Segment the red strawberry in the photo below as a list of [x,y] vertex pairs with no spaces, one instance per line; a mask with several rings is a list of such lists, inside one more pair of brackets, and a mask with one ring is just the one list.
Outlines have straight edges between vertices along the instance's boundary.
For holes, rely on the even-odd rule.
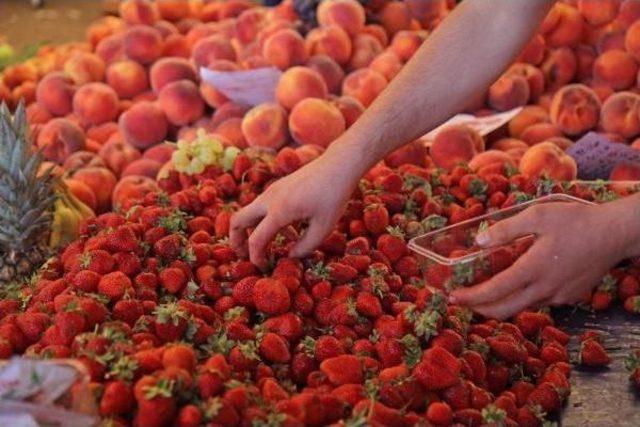
[[339,284],[343,284],[356,279],[358,275],[358,271],[354,268],[342,263],[336,262],[332,262],[327,265],[328,274],[330,279]]
[[452,423],[453,416],[453,412],[450,406],[443,402],[434,402],[429,405],[426,413],[426,417],[429,422],[434,424],[437,426],[446,426]]
[[175,259],[180,256],[182,248],[183,242],[183,238],[176,234],[171,234],[157,240],[153,245],[154,250],[155,254],[165,259]]
[[82,270],[75,274],[71,280],[71,284],[75,289],[83,291],[89,293],[96,292],[101,276],[100,274],[90,270]]
[[117,380],[107,383],[106,385],[100,401],[100,414],[105,417],[108,417],[116,415],[125,415],[131,412],[135,405],[133,391],[129,385],[123,381]]
[[636,388],[640,388],[640,351],[636,350],[627,355],[624,362],[626,370],[629,372],[629,378],[635,386]]
[[113,255],[117,263],[117,270],[122,272],[128,276],[132,277],[139,273],[142,268],[142,264],[140,259],[135,253],[131,252],[119,252]]
[[176,418],[175,423],[177,427],[197,427],[201,425],[203,420],[203,416],[202,412],[199,407],[193,404],[189,404],[184,406],[180,409]]
[[404,234],[399,228],[391,227],[387,229],[387,233],[380,235],[377,240],[376,248],[382,252],[391,262],[395,262],[405,254],[407,250]]
[[547,326],[541,331],[540,337],[543,342],[555,341],[563,345],[567,345],[570,339],[570,336],[564,332],[553,326]]
[[505,334],[501,334],[494,337],[488,337],[486,340],[490,347],[493,354],[506,362],[511,364],[524,362],[528,355],[526,350],[523,345],[515,340],[511,335]]
[[327,377],[330,382],[337,386],[345,384],[361,384],[364,379],[363,367],[361,362],[357,356],[351,355],[341,355],[324,360],[320,365],[320,369]]
[[187,277],[181,269],[177,268],[168,268],[161,270],[158,276],[161,284],[168,292],[172,294],[176,294],[180,292],[187,282]]
[[600,367],[607,366],[611,361],[609,356],[603,346],[596,339],[589,339],[581,343],[579,357],[579,362],[581,365],[593,367]]
[[515,322],[518,327],[527,338],[533,339],[547,326],[553,324],[550,318],[546,313],[525,311],[518,314],[515,318]]
[[106,274],[112,271],[115,267],[115,261],[111,254],[106,251],[101,249],[91,250],[80,256],[80,266],[84,269],[93,271],[99,274]]
[[460,361],[448,351],[441,347],[433,347],[424,352],[421,362],[416,365],[413,371],[413,374],[426,390],[440,390],[451,386],[455,384],[459,377],[461,366]]
[[530,405],[539,405],[545,412],[550,413],[557,411],[560,407],[561,403],[560,396],[555,386],[550,383],[541,383],[530,393],[527,399],[527,403]]
[[270,315],[275,315],[282,314],[288,311],[291,303],[291,299],[288,291],[285,285],[280,281],[276,279],[262,278],[255,283],[253,290],[253,301],[256,308],[260,311]]
[[379,203],[368,205],[365,209],[363,218],[366,229],[372,234],[377,235],[384,233],[389,225],[389,214],[385,206]]
[[623,301],[630,297],[635,296],[640,294],[640,283],[637,279],[630,275],[627,275],[619,282],[618,287],[618,294],[619,298]]
[[267,361],[277,363],[286,363],[292,358],[289,350],[289,346],[286,340],[280,336],[269,331],[262,339],[259,345],[259,351],[261,356]]
[[16,325],[24,335],[26,339],[30,344],[38,341],[38,340],[49,324],[49,316],[43,313],[22,313],[17,316],[15,320]]
[[154,312],[155,316],[154,327],[156,335],[163,341],[166,342],[177,341],[183,336],[187,329],[188,324],[187,319],[187,314],[175,303],[169,303],[158,306]]
[[119,301],[114,304],[112,314],[113,318],[124,321],[126,323],[130,326],[133,327],[139,318],[145,314],[144,309],[142,302],[138,300],[129,299],[125,299]]
[[634,296],[627,298],[624,302],[624,308],[627,312],[632,313],[640,313],[640,296]]
[[132,281],[124,273],[117,271],[105,275],[101,278],[98,287],[98,292],[103,295],[107,296],[110,300],[116,301],[122,298],[128,290],[132,290]]
[[138,239],[132,228],[126,225],[122,225],[111,232],[107,234],[107,248],[112,252],[134,252],[138,247]]

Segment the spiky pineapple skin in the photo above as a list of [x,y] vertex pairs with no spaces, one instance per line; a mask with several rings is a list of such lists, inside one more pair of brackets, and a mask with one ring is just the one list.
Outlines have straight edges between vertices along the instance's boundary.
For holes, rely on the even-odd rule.
[[12,115],[5,103],[0,108],[0,286],[26,278],[43,263],[48,254],[47,240],[52,219],[53,205],[56,199],[55,190],[57,179],[50,170],[39,172],[43,159],[41,153],[35,151],[30,139],[24,104],[22,102]]

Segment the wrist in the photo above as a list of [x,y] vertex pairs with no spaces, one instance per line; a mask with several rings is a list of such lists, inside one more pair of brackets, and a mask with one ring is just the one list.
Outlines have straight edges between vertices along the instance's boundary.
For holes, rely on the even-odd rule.
[[345,172],[354,179],[359,179],[375,164],[380,160],[373,151],[373,141],[368,141],[363,137],[357,134],[348,131],[344,135],[339,138],[328,147],[325,152],[328,161],[332,161],[339,165]]
[[640,256],[640,194],[636,194],[601,206],[603,209],[601,219],[605,223],[610,224],[612,235],[620,239],[621,247],[621,253],[624,259]]

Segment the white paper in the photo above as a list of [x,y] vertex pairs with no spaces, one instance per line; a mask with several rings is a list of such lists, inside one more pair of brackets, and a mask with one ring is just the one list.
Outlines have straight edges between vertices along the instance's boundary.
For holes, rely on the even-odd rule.
[[282,74],[280,70],[274,67],[267,67],[250,70],[236,71],[216,71],[200,67],[200,73],[201,79],[212,86],[232,101],[242,104],[253,106],[266,102],[273,102],[275,98],[276,87]]
[[431,131],[419,139],[429,145],[433,140],[440,130],[448,126],[456,124],[462,124],[470,127],[478,131],[484,137],[507,123],[517,115],[521,111],[523,107],[516,107],[516,108],[503,112],[482,117],[477,117],[470,114],[459,114],[453,117],[446,122]]

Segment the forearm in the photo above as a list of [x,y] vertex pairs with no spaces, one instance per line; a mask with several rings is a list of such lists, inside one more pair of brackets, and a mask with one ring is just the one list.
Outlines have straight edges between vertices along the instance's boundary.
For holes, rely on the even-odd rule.
[[513,60],[534,33],[553,1],[549,0],[467,0],[459,5],[428,39],[386,89],[360,118],[330,149],[359,159],[357,173],[363,173],[392,150],[419,137],[462,110],[488,87]]

